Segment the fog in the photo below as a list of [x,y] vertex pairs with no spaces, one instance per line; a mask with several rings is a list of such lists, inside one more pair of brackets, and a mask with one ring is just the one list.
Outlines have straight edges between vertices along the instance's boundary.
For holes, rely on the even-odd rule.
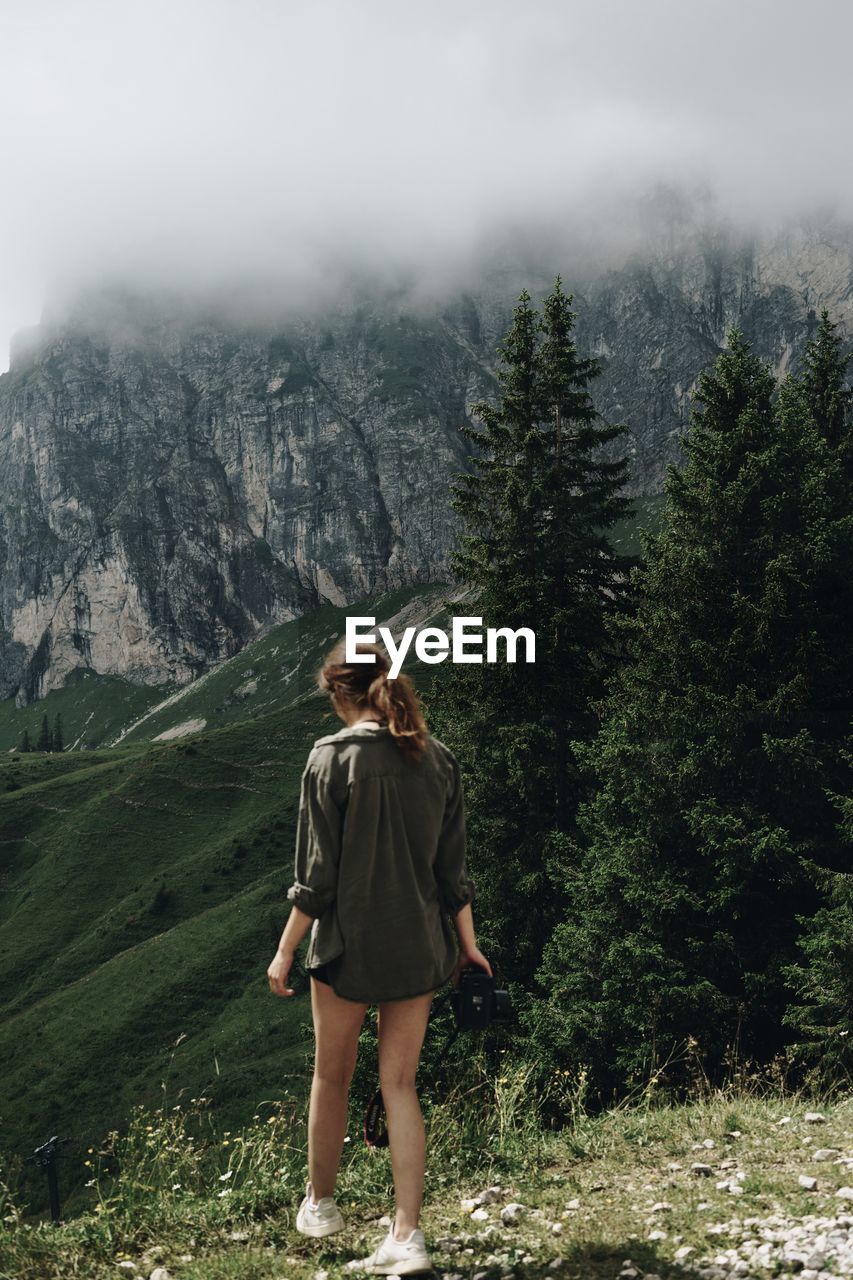
[[4,180],[0,212],[0,366],[4,368],[9,336],[80,289],[108,279],[202,294],[249,296],[304,309],[334,301],[345,278],[407,280],[424,297],[472,280],[486,259],[555,242],[569,261],[610,253],[648,232],[637,208],[660,182],[682,186],[715,215],[764,226],[820,208],[847,218],[853,208],[853,170],[849,162],[853,9],[834,0],[717,0],[713,6],[676,0],[434,0],[419,6],[392,0],[146,0],[146,4],[87,0],[3,2],[0,41],[0,140]]

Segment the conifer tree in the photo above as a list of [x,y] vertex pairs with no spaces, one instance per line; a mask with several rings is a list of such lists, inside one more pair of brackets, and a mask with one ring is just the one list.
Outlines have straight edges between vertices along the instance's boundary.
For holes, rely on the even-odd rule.
[[56,714],[52,736],[52,743],[51,750],[57,752],[62,752],[64,747],[63,732],[60,712]]
[[21,737],[19,748],[20,753],[30,753],[33,749],[31,740],[29,730],[25,728]]
[[531,629],[536,636],[535,664],[525,664],[522,644],[516,664],[457,665],[444,673],[429,716],[434,730],[458,754],[465,778],[469,836],[476,858],[482,939],[500,970],[517,983],[529,982],[540,958],[543,940],[561,908],[554,894],[554,867],[562,863],[582,788],[571,740],[590,736],[594,720],[591,701],[602,694],[607,664],[605,617],[624,606],[625,561],[614,553],[606,531],[631,508],[629,499],[619,496],[628,462],[604,457],[604,448],[625,430],[601,422],[587,389],[599,370],[597,361],[579,356],[574,339],[574,315],[558,275],[540,318],[523,290],[500,352],[499,403],[473,406],[479,425],[463,429],[476,447],[472,471],[459,479],[452,503],[463,519],[463,529],[452,565],[457,578],[471,588],[477,600],[463,611],[483,618],[484,626]]
[[[819,905],[813,868],[839,864],[838,810],[827,791],[849,794],[850,772],[841,750],[853,707],[848,676],[840,675],[823,612],[828,587],[852,547],[840,504],[839,460],[815,424],[805,383],[788,378],[773,406],[774,378],[736,328],[713,368],[700,377],[691,430],[681,441],[688,459],[683,469],[668,467],[662,528],[644,539],[646,560],[632,575],[639,598],[637,613],[616,619],[627,659],[611,683],[601,732],[582,756],[598,783],[595,798],[580,811],[584,856],[567,872],[567,916],[554,930],[539,977],[547,993],[533,1041],[536,1053],[588,1063],[603,1095],[641,1080],[695,1036],[710,1073],[720,1069],[731,1046],[762,1059],[780,1048],[787,994],[780,972],[795,950],[799,912],[810,916]],[[849,608],[849,587],[835,614]]]
[[43,716],[41,727],[37,743],[37,750],[47,752],[52,751],[52,736],[46,712]]
[[[836,1085],[853,1074],[853,869],[853,800],[848,792],[833,796],[841,816],[838,862],[814,870],[822,904],[813,916],[800,916],[802,929],[797,960],[784,970],[792,1001],[783,1018],[796,1037],[792,1057],[807,1065],[812,1080],[820,1087]],[[827,686],[825,697],[832,699],[834,715],[827,731],[840,738],[851,702],[849,682],[853,664],[853,594],[848,588],[851,538],[848,531],[853,517],[853,408],[845,374],[851,355],[843,356],[836,330],[824,309],[817,332],[806,353],[804,380],[813,420],[840,463],[836,479],[842,491],[838,504],[838,516],[831,526],[833,553],[828,557],[819,618],[826,652],[819,674]],[[853,771],[853,735],[839,752],[839,759]]]

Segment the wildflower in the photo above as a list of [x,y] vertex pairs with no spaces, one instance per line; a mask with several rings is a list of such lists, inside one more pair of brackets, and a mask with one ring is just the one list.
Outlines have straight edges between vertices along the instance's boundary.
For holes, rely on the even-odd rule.
[[223,1146],[231,1145],[228,1139],[224,1139],[222,1143]]
[[90,1160],[85,1160],[84,1163],[84,1167],[91,1167],[92,1163]]
[[275,1118],[274,1116],[270,1116],[267,1120],[267,1124],[271,1124],[275,1122]]
[[88,1149],[87,1148],[89,1154],[92,1154],[93,1152],[93,1147],[89,1146]]
[[230,1179],[233,1175],[233,1171],[229,1169],[227,1172],[222,1175],[220,1175],[218,1180],[222,1181],[226,1181]]
[[231,1189],[227,1188],[218,1193],[218,1198],[223,1198],[230,1194],[230,1190]]

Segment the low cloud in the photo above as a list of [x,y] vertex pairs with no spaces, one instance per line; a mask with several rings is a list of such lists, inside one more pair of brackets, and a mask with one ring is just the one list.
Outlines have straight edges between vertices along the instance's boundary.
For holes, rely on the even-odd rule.
[[0,206],[0,361],[12,331],[39,318],[43,305],[110,277],[156,288],[248,297],[300,309],[334,300],[345,277],[407,279],[424,298],[475,277],[484,259],[505,253],[554,251],[580,263],[646,234],[641,195],[662,182],[682,189],[712,213],[763,226],[822,207],[846,218],[853,212],[853,172],[847,163],[853,9],[827,0],[804,7],[784,0],[720,0],[711,7],[671,0],[537,0],[521,7],[513,0],[438,0],[416,7],[389,0],[152,0],[143,6],[93,0],[37,0],[4,13],[0,73],[4,196]]

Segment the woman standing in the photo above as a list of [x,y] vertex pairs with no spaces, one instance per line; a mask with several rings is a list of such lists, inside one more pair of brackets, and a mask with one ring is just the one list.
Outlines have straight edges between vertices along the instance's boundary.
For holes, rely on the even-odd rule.
[[414,689],[405,674],[390,680],[388,656],[376,645],[358,645],[357,652],[374,660],[347,663],[342,643],[329,654],[317,680],[346,727],[315,742],[303,773],[295,856],[295,881],[287,893],[294,905],[268,972],[270,990],[281,997],[294,995],[287,983],[295,950],[311,928],[306,966],[310,974],[316,1050],[308,1120],[308,1186],[297,1216],[297,1229],[308,1236],[324,1236],[344,1227],[334,1192],[347,1121],[349,1085],[355,1066],[359,1034],[368,1006],[378,1004],[379,1075],[389,1140],[397,1213],[388,1234],[369,1258],[348,1264],[349,1269],[385,1274],[407,1274],[432,1268],[419,1225],[425,1166],[425,1131],[414,1082],[434,991],[471,964],[493,972],[476,944],[471,907],[474,891],[466,866],[464,809],[459,767],[449,749],[428,733]]

